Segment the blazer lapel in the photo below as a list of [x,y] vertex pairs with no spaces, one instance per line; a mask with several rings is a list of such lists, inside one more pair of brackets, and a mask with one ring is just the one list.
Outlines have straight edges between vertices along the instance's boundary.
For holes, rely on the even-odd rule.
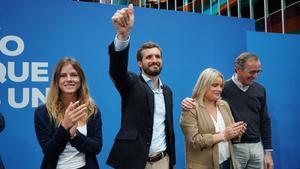
[[154,115],[154,96],[153,92],[146,82],[145,81],[141,75],[140,74],[141,83],[144,88],[146,93],[146,98],[148,103],[149,113],[151,114],[149,114],[152,121],[153,121]]
[[163,93],[165,104],[166,120],[168,122],[170,122],[171,118],[171,111],[172,113],[171,107],[172,103],[171,98],[171,96],[169,92],[164,85],[162,88],[163,89]]
[[[170,112],[170,108],[171,104],[170,106],[171,102],[170,100],[171,98],[170,94],[164,85],[162,88],[163,90],[163,94],[165,103],[165,107],[166,111],[165,109],[166,112]],[[167,113],[168,115],[170,114],[168,113]]]
[[218,107],[220,111],[224,121],[225,125],[226,126],[230,125],[230,120],[228,118],[228,113],[226,108],[224,104],[222,103],[217,103],[218,105]]
[[211,133],[215,133],[215,127],[212,119],[209,113],[205,107],[201,106],[200,105],[201,104],[197,103],[198,105],[196,106],[199,110],[198,109],[199,113],[200,114],[198,115],[203,117],[198,119],[200,120],[199,123],[204,123],[207,125],[202,125],[204,130],[207,132]]

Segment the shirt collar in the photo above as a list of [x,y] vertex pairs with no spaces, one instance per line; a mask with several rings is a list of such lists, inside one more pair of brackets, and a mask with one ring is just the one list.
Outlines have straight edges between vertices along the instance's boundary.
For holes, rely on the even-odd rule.
[[233,82],[237,85],[237,87],[241,89],[241,90],[245,92],[246,91],[248,90],[249,86],[245,86],[238,80],[237,75],[235,72],[232,77]]
[[153,81],[147,76],[142,73],[142,76],[145,81],[152,90],[162,90],[163,85],[159,77],[159,80],[158,78],[159,84],[159,88],[157,89],[154,88]]

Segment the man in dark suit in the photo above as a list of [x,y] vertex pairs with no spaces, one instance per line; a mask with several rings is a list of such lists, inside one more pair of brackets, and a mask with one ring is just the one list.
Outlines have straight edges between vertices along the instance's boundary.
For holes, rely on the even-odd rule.
[[116,11],[112,18],[113,25],[115,26],[117,34],[113,43],[109,46],[110,62],[109,73],[117,89],[121,96],[122,101],[121,110],[121,127],[116,137],[111,151],[106,164],[118,169],[169,169],[174,167],[175,163],[175,142],[173,126],[173,118],[172,111],[173,107],[172,100],[172,91],[163,83],[159,77],[160,72],[162,69],[162,52],[160,47],[156,44],[152,42],[144,43],[137,53],[137,59],[138,65],[141,71],[140,75],[127,71],[128,59],[130,32],[134,22],[134,17],[133,6],[129,4],[129,7]]
[[[0,133],[5,127],[5,122],[4,117],[0,111]],[[4,169],[4,166],[2,160],[1,159],[1,155],[0,158],[0,169]]]

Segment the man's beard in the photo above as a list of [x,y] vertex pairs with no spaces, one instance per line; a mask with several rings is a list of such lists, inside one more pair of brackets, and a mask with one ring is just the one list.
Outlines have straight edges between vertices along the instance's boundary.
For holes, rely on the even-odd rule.
[[[148,67],[143,69],[143,70],[147,75],[152,76],[158,76],[160,73],[162,69],[162,67],[158,67],[160,68],[157,70],[152,71],[150,68],[152,65]],[[158,64],[157,66],[159,66]]]

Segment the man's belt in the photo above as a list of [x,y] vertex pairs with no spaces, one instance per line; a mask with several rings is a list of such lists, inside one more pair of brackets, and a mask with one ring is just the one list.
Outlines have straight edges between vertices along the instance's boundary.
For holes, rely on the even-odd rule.
[[168,151],[163,151],[158,153],[154,156],[148,157],[147,162],[156,162],[162,159],[166,156],[167,152]]

